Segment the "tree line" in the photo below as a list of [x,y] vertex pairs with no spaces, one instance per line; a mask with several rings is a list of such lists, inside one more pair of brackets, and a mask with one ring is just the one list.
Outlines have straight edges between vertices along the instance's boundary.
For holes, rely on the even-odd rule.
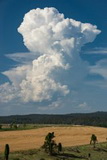
[[97,112],[93,113],[78,113],[62,115],[51,115],[39,114],[23,115],[6,116],[1,116],[0,119],[0,124],[13,124],[11,123],[18,124],[34,124],[32,123],[41,124],[62,124],[79,125],[98,126],[103,127],[107,127],[107,112]]

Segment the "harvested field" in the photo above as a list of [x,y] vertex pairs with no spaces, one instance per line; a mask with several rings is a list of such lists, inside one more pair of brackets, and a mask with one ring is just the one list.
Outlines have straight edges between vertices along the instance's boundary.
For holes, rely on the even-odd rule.
[[107,128],[94,127],[84,126],[76,126],[72,127],[48,127],[36,129],[19,131],[10,131],[0,132],[0,152],[3,152],[5,144],[9,143],[11,151],[15,151],[32,149],[41,147],[44,141],[44,139],[48,132],[55,132],[55,139],[57,143],[60,142],[64,145],[62,146],[74,146],[78,145],[89,144],[91,134],[96,134],[99,142],[105,142],[107,137]]

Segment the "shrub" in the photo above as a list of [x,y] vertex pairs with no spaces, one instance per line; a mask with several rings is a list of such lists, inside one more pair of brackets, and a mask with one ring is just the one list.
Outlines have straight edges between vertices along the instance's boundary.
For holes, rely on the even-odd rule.
[[0,124],[0,129],[2,129],[2,124]]
[[54,136],[54,132],[50,133],[50,132],[46,135],[45,140],[43,147],[44,149],[45,147],[45,151],[49,153],[51,156],[53,154],[55,146],[56,147],[57,146],[54,140],[52,139],[56,136]]
[[97,136],[94,134],[92,134],[90,142],[90,144],[93,144],[94,149],[96,146],[95,147],[97,140]]
[[58,143],[58,153],[62,151],[62,144],[60,143]]

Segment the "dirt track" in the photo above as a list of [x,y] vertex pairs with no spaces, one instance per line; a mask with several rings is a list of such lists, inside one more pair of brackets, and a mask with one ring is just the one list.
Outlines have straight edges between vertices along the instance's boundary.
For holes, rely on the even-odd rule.
[[1,153],[4,149],[5,144],[9,143],[11,151],[25,150],[29,149],[38,148],[42,146],[45,137],[48,132],[55,132],[55,139],[57,143],[60,142],[64,145],[62,146],[72,146],[85,144],[89,144],[91,134],[96,134],[98,138],[98,141],[101,142],[106,141],[107,135],[107,128],[93,127],[85,127],[78,126],[74,127],[49,127],[36,129],[19,131],[10,131],[0,132],[0,151]]

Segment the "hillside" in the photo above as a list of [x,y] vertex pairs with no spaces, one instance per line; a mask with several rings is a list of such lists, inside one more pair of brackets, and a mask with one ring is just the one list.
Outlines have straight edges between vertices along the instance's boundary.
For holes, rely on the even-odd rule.
[[94,113],[76,113],[61,115],[56,115],[36,114],[24,115],[20,115],[4,116],[0,116],[0,124],[7,124],[14,123],[21,124],[23,123],[30,124],[34,123],[39,124],[63,124],[80,125],[87,125],[96,126],[107,127],[107,112],[96,112]]

